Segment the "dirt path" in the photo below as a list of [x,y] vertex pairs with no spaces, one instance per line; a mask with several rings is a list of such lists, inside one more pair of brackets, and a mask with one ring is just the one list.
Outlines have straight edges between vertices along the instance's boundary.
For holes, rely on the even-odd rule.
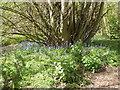
[[0,47],[0,50],[11,50],[16,49],[14,48],[18,45],[16,44],[12,45],[10,45],[2,47]]
[[119,88],[120,90],[120,80],[119,82],[120,78],[118,81],[118,77],[120,77],[120,74],[118,74],[118,70],[120,70],[120,69],[117,68],[119,67],[112,67],[108,66],[110,67],[106,67],[106,70],[98,73],[90,74],[89,77],[91,78],[92,82],[92,83],[82,88]]

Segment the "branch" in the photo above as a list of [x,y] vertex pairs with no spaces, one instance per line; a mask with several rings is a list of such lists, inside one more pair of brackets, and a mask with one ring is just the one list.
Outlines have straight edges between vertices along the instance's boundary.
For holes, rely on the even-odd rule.
[[113,9],[109,9],[100,17],[102,18],[111,10]]

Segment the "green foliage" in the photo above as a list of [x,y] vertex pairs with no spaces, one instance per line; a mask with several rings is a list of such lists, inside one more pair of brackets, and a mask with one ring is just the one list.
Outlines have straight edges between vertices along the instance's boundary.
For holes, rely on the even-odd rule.
[[106,14],[103,18],[103,19],[100,24],[100,29],[98,33],[103,35],[107,35],[109,38],[110,39],[119,39],[120,38],[119,27],[120,29],[119,25],[119,21],[118,17],[119,19],[118,12],[119,12],[118,8],[119,6],[117,2],[106,2],[104,8],[104,12],[106,12]]
[[1,42],[2,46],[7,46],[8,45],[15,44],[25,41],[27,39],[23,36],[19,35],[12,35],[10,38],[10,36],[6,38],[7,37],[2,37],[2,41]]
[[102,36],[104,35],[100,36],[102,35],[96,35],[90,40],[95,40],[93,41],[97,40],[99,41],[94,43],[99,43],[100,41],[98,40],[105,40],[109,39],[109,36],[106,35]]
[[11,41],[8,39],[2,39],[1,43],[2,41],[2,46],[6,46],[11,44]]
[[109,27],[110,32],[110,36],[112,39],[119,38],[120,38],[119,27],[118,18],[116,13],[116,15],[114,14],[110,14],[108,18],[110,24]]
[[[39,55],[39,56],[36,54],[32,54],[26,57],[24,57],[22,52],[19,52],[19,56],[17,53],[17,50],[14,54],[14,52],[8,53],[10,54],[12,53],[13,55],[8,56],[4,59],[3,60],[4,63],[3,63],[2,67],[3,65],[3,76],[5,80],[5,81],[9,81],[11,78],[12,85],[9,86],[12,87],[14,86],[15,88],[26,87],[32,87],[30,88],[37,87],[35,88],[44,87],[50,87],[50,85],[53,80],[50,76],[50,72],[51,71],[47,70],[47,66],[43,66],[47,63],[42,61],[46,60],[44,59],[46,58],[42,58],[40,57],[43,57]],[[4,62],[5,60],[7,62]],[[40,58],[41,58],[41,59],[37,59]],[[7,77],[4,77],[5,76]]]
[[[12,81],[12,85],[11,87],[33,87],[51,87],[55,85],[57,83],[62,82],[67,83],[71,83],[75,82],[81,84],[82,84],[83,81],[87,83],[88,81],[84,79],[85,77],[83,70],[84,69],[81,65],[80,67],[80,63],[76,63],[76,59],[77,60],[80,58],[78,57],[76,58],[76,54],[73,54],[74,47],[72,47],[72,49],[71,53],[69,53],[70,49],[66,48],[64,48],[58,49],[60,48],[46,47],[42,46],[38,48],[36,48],[37,46],[37,44],[32,44],[27,42],[26,46],[25,47],[25,43],[20,44],[19,48],[15,51],[10,51],[6,57],[2,60],[4,62],[2,66],[3,66],[3,70],[2,71],[6,74],[3,74],[3,77],[6,76],[5,81],[8,81],[10,78]],[[15,78],[15,80],[12,79]],[[29,45],[29,49],[28,47]],[[24,46],[21,46],[22,45]]]
[[82,61],[82,62],[87,69],[93,71],[91,72],[96,72],[101,68],[103,67],[101,66],[108,65],[112,65],[117,66],[118,64],[118,59],[116,51],[110,51],[109,48],[104,47],[100,47],[96,46],[97,47],[90,46],[89,48],[88,46],[88,51],[86,55],[83,56]]
[[108,48],[104,46],[102,46],[102,44],[99,46],[95,46],[91,45],[93,44],[95,45],[96,44],[92,42],[92,44],[90,45],[84,45],[80,42],[78,42],[74,45],[73,45],[68,48],[63,48],[59,46],[57,47],[56,48],[48,45],[49,46],[42,46],[36,43],[32,42],[23,42],[25,43],[20,43],[15,51],[11,51],[3,53],[4,58],[1,58],[2,64],[2,76],[4,80],[5,82],[6,80],[6,86],[15,87],[19,87],[17,88],[24,87],[32,88],[51,87],[56,87],[56,85],[62,82],[62,83],[66,83],[69,87],[77,87],[77,85],[84,85],[88,83],[90,81],[89,80],[85,75],[85,70],[89,70],[93,72],[97,72],[102,66],[107,65],[112,65],[117,66],[118,64],[118,55],[116,51]]
[[119,25],[118,12],[119,11],[118,8],[118,3],[110,3],[106,4],[106,9],[110,9],[110,10],[105,17],[106,19],[106,21],[107,27],[106,27],[108,32],[110,35],[110,37],[111,39],[120,38],[119,27],[120,29]]

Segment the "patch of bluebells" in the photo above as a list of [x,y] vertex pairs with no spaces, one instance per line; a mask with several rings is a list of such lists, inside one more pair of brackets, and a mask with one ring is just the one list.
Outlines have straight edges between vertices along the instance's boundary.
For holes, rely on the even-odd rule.
[[[18,45],[21,49],[26,50],[33,50],[31,51],[35,53],[39,52],[45,54],[49,53],[49,51],[52,56],[56,55],[56,52],[55,54],[54,50],[58,50],[56,49],[61,50],[63,48],[65,48],[64,47],[65,46],[68,45],[68,43],[64,43],[64,45],[64,46],[61,46],[60,45],[59,46],[57,42],[55,48],[54,45],[50,44],[46,45],[48,46],[43,46],[38,44],[35,42],[30,42],[26,41],[24,42],[23,42]],[[95,45],[93,49],[92,46],[89,44],[85,43],[84,45],[86,46],[87,45],[86,49],[87,47],[87,51],[83,50],[81,51],[86,51],[84,52],[81,52],[82,57],[83,56],[86,54],[84,53],[88,51],[94,50],[95,47],[98,51],[101,47],[102,49],[102,46],[99,46]],[[77,41],[78,45],[77,43],[78,49],[76,48],[73,52],[73,54],[75,54],[79,53],[78,50],[79,49],[81,48],[78,48],[82,46],[78,44],[80,43]],[[62,53],[62,54],[66,54],[66,49],[64,49],[64,50]],[[74,48],[76,46],[72,45],[71,44],[71,48]],[[108,52],[110,49],[111,48],[107,48]],[[99,54],[100,54],[99,50],[98,52],[95,52]],[[39,51],[39,46],[41,49],[40,50],[42,51]],[[91,42],[93,42],[92,40]],[[69,51],[68,52],[69,54]]]
[[[25,50],[32,50],[32,52],[37,53],[38,53],[44,57],[47,58],[47,57],[51,59],[52,60],[60,60],[62,63],[62,59],[64,62],[64,58],[66,60],[67,57],[69,62],[69,60],[79,61],[83,63],[85,66],[86,65],[88,65],[88,66],[87,67],[89,68],[90,66],[89,65],[92,65],[95,67],[96,67],[98,63],[98,67],[99,65],[99,61],[97,64],[96,61],[98,61],[99,58],[100,62],[101,63],[104,59],[104,61],[107,60],[107,59],[110,54],[109,51],[110,53],[110,48],[106,48],[102,46],[102,43],[99,47],[98,45],[94,46],[93,46],[90,44],[85,43],[85,45],[82,45],[82,43],[77,41],[75,45],[69,44],[71,45],[70,48],[64,48],[68,46],[68,43],[64,43],[64,45],[62,46],[58,45],[58,44],[57,42],[55,46],[51,44],[50,44],[43,46],[40,45],[34,42],[23,42],[18,45]],[[96,59],[95,61],[95,57],[97,57]],[[91,42],[93,42],[92,40]],[[84,63],[83,62],[86,62]]]
[[33,52],[37,52],[39,47],[42,45],[35,43],[37,42],[32,42],[26,41],[24,42],[19,43],[18,48],[18,50],[22,50],[20,49],[25,50],[33,50]]
[[55,45],[51,44],[47,44],[43,46],[47,48],[52,48],[61,49],[67,47],[68,44],[66,43],[62,44],[64,45],[59,45],[57,42]]
[[32,42],[26,41],[25,42],[21,42],[19,45],[19,47],[21,47],[25,45],[30,46],[40,46],[40,44],[35,43],[37,42]]
[[107,50],[110,50],[110,48],[107,48]]
[[[91,41],[91,43],[90,44],[84,43],[85,48],[86,46],[86,51],[85,52],[89,51],[89,54],[92,55],[96,55],[96,58],[98,56],[99,57],[103,57],[111,53],[110,48],[108,48],[104,46],[103,47],[103,42],[101,41],[99,45],[94,45],[93,43],[93,45],[91,44],[95,41]],[[85,56],[85,53],[82,52],[82,56]],[[101,51],[102,51],[102,52],[101,53]],[[88,53],[87,52],[87,54],[88,54]]]
[[99,45],[95,45],[94,42],[96,41],[92,40],[91,39],[90,43],[84,43],[84,46],[89,47],[94,46],[96,48],[100,48],[104,47],[103,44],[103,40],[102,42],[101,40]]
[[[86,68],[93,71],[97,71],[102,65],[117,65],[117,61],[116,63],[117,59],[116,52],[113,51],[109,48],[105,46],[102,46],[102,43],[99,47],[98,45],[86,47],[84,48],[86,48],[83,53],[83,50],[82,53],[83,58],[82,56],[82,62],[85,67]],[[97,67],[99,68],[96,68]]]

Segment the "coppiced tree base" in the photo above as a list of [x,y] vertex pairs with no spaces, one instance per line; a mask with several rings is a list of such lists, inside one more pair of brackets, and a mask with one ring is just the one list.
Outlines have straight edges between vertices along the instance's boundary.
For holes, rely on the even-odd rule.
[[80,40],[84,43],[89,41],[96,33],[99,29],[99,22],[103,16],[104,14],[103,15],[104,2],[64,2],[64,0],[63,0],[60,2],[50,2],[50,0],[47,1],[49,2],[16,2],[2,3],[2,5],[0,7],[3,11],[2,15],[1,15],[3,22],[3,31],[2,35],[4,36],[5,35],[16,34],[26,36],[29,40],[46,45],[57,45],[62,46],[66,43],[69,45],[71,45]]

